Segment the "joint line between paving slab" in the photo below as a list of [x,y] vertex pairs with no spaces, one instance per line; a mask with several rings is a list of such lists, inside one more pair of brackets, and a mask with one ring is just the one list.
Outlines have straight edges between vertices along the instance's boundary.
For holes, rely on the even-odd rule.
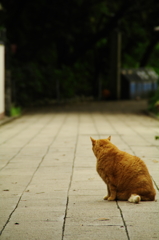
[[33,123],[26,124],[28,125],[26,126],[22,129],[21,129],[17,132],[11,136],[10,135],[9,139],[5,140],[4,142],[0,143],[0,145],[2,145],[7,142],[13,138],[17,136],[24,131],[32,124],[36,123],[42,119],[39,118],[38,116],[38,121],[37,120],[37,118],[34,122],[33,120]]
[[[138,132],[128,124],[129,123],[124,122],[129,128],[130,126],[130,129],[134,131],[135,132],[137,132],[135,133],[147,142],[149,143],[149,141],[145,138]],[[157,190],[159,191],[159,188],[157,184],[151,175],[152,181],[153,179],[154,185],[155,185]],[[132,147],[128,145],[121,136],[120,137],[129,147],[132,151],[135,156],[136,156],[136,155],[132,148],[130,148]],[[157,148],[157,149],[159,148],[155,145],[154,144],[150,145],[153,146]]]
[[152,179],[152,175],[151,177],[157,190],[159,191],[159,188],[157,184],[153,178]]
[[71,173],[70,180],[67,193],[67,197],[66,206],[64,218],[62,230],[62,236],[61,240],[65,239],[64,238],[65,227],[67,215],[69,200],[69,194],[71,187],[73,176],[74,168],[76,153],[78,141],[79,133],[79,116],[78,114],[78,118],[77,133],[76,142],[75,147],[73,160],[72,165],[72,169]]
[[52,120],[55,116],[53,116],[53,118],[52,116],[50,120],[49,118],[49,121],[35,134],[27,143],[22,146],[24,147],[21,147],[17,153],[0,169],[1,172],[10,162],[11,161],[22,151],[25,147],[26,146],[41,132]]
[[[41,160],[33,174],[27,185],[23,191],[15,207],[11,213],[10,214],[5,224],[0,232],[0,236],[1,236],[3,232],[10,220],[13,214],[18,207],[19,204],[22,198],[24,193],[32,181],[37,171],[45,158],[47,154],[48,153],[51,146],[56,139],[63,125],[66,120],[66,116],[64,119],[64,120],[60,126],[55,136],[48,147],[45,154],[44,155]],[[47,123],[48,124],[50,121]],[[42,130],[44,127],[41,129]]]
[[[124,124],[128,126],[129,128],[135,132],[136,132],[136,134],[146,141],[149,145],[151,146],[153,146],[157,148],[158,150],[158,146],[157,146],[154,144],[152,144],[150,145],[150,142],[146,139],[148,138],[144,138],[142,135],[142,134],[139,133],[136,129],[132,128],[132,126],[128,124],[128,123],[124,121]],[[122,121],[121,119],[120,121]],[[119,118],[120,118],[120,117],[119,116]]]
[[[133,150],[122,137],[122,135],[118,133],[118,132],[111,122],[110,123],[110,119],[109,121],[106,117],[102,116],[105,118],[106,118],[107,121],[116,133],[121,139],[129,148],[133,153],[135,156],[135,152]],[[102,115],[103,115],[103,114],[102,113]]]
[[99,138],[101,137],[98,130],[97,126],[93,117],[93,114],[91,114],[91,118],[94,125],[96,131]]
[[[119,206],[118,202],[116,201],[117,208],[119,209],[120,213],[123,223],[124,227],[125,227],[125,231],[127,236],[127,239],[130,240],[130,239],[127,227],[126,222],[125,222],[123,214],[121,208]],[[99,135],[98,129],[96,125],[96,123],[92,115],[92,118],[94,125],[100,139],[100,133]],[[114,127],[111,123],[111,122],[108,121],[110,120],[107,120],[114,130],[120,137],[121,138],[120,134],[118,134],[118,133]]]
[[127,227],[126,222],[125,222],[123,214],[121,209],[117,201],[116,202],[117,208],[119,209],[122,220],[125,228],[126,236],[127,234],[127,239],[130,240],[130,238]]

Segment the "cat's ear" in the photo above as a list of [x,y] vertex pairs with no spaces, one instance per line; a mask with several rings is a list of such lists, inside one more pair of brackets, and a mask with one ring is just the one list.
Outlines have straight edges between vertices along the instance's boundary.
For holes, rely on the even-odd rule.
[[91,137],[89,138],[91,139],[93,146],[94,144],[95,146],[96,140]]
[[111,136],[110,137],[109,135],[108,140],[111,141]]

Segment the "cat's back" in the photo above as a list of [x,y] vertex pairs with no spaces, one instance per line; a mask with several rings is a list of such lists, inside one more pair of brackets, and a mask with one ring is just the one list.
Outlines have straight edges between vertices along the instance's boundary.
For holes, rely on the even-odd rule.
[[140,168],[138,169],[142,168],[146,168],[147,169],[146,165],[142,159],[136,156],[130,154],[126,152],[119,150],[118,151],[118,152],[116,156],[116,161],[125,164],[123,165],[128,165],[129,167]]
[[140,184],[149,185],[153,190],[153,186],[151,177],[147,167],[143,160],[136,156],[134,156],[130,154],[119,150],[116,160],[116,167],[114,168],[114,172],[116,172],[118,181],[123,183],[126,182],[128,183],[133,182],[133,184],[137,186],[140,182]]
[[146,178],[150,180],[150,175],[146,165],[143,160],[136,156],[130,154],[126,152],[120,150],[113,144],[109,141],[106,142],[107,144],[106,143],[101,141],[101,144],[98,150],[99,151],[99,155],[97,163],[97,168],[101,169],[105,169],[106,172],[117,176],[118,175],[128,178],[133,175],[137,177],[141,177],[141,175],[145,176]]

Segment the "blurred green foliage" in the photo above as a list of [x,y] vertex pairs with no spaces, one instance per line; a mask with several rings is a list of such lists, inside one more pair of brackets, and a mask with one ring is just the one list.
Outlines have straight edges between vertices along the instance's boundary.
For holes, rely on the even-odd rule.
[[10,110],[10,115],[11,117],[20,116],[21,114],[21,107],[16,107],[12,106]]
[[149,102],[149,108],[148,106],[149,111],[153,112],[155,115],[159,116],[159,86],[155,93],[152,94],[154,95],[150,97]]
[[[133,68],[149,66],[154,68],[157,73],[159,73],[158,59],[159,53],[159,32],[154,32],[154,27],[159,26],[159,20],[158,16],[159,8],[159,1],[153,0],[140,0],[136,2],[128,0],[111,1],[107,0],[86,0],[88,1],[80,0],[58,0],[50,1],[44,0],[22,1],[18,0],[10,1],[0,0],[4,10],[0,12],[0,17],[1,21],[0,26],[6,28],[6,34],[7,38],[6,45],[8,62],[7,67],[11,69],[12,75],[12,80],[15,90],[15,103],[19,105],[28,105],[42,99],[71,98],[77,96],[93,96],[97,99],[99,91],[98,89],[100,84],[102,89],[109,88],[110,52],[111,39],[110,37],[113,30],[117,29],[121,31],[122,35],[122,68]],[[14,44],[17,49],[12,49]]]

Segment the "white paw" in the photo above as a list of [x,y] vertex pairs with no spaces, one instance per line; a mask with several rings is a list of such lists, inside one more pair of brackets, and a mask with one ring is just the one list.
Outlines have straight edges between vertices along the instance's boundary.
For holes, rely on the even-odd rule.
[[130,202],[135,203],[139,203],[141,199],[142,198],[138,195],[132,194],[128,200]]

